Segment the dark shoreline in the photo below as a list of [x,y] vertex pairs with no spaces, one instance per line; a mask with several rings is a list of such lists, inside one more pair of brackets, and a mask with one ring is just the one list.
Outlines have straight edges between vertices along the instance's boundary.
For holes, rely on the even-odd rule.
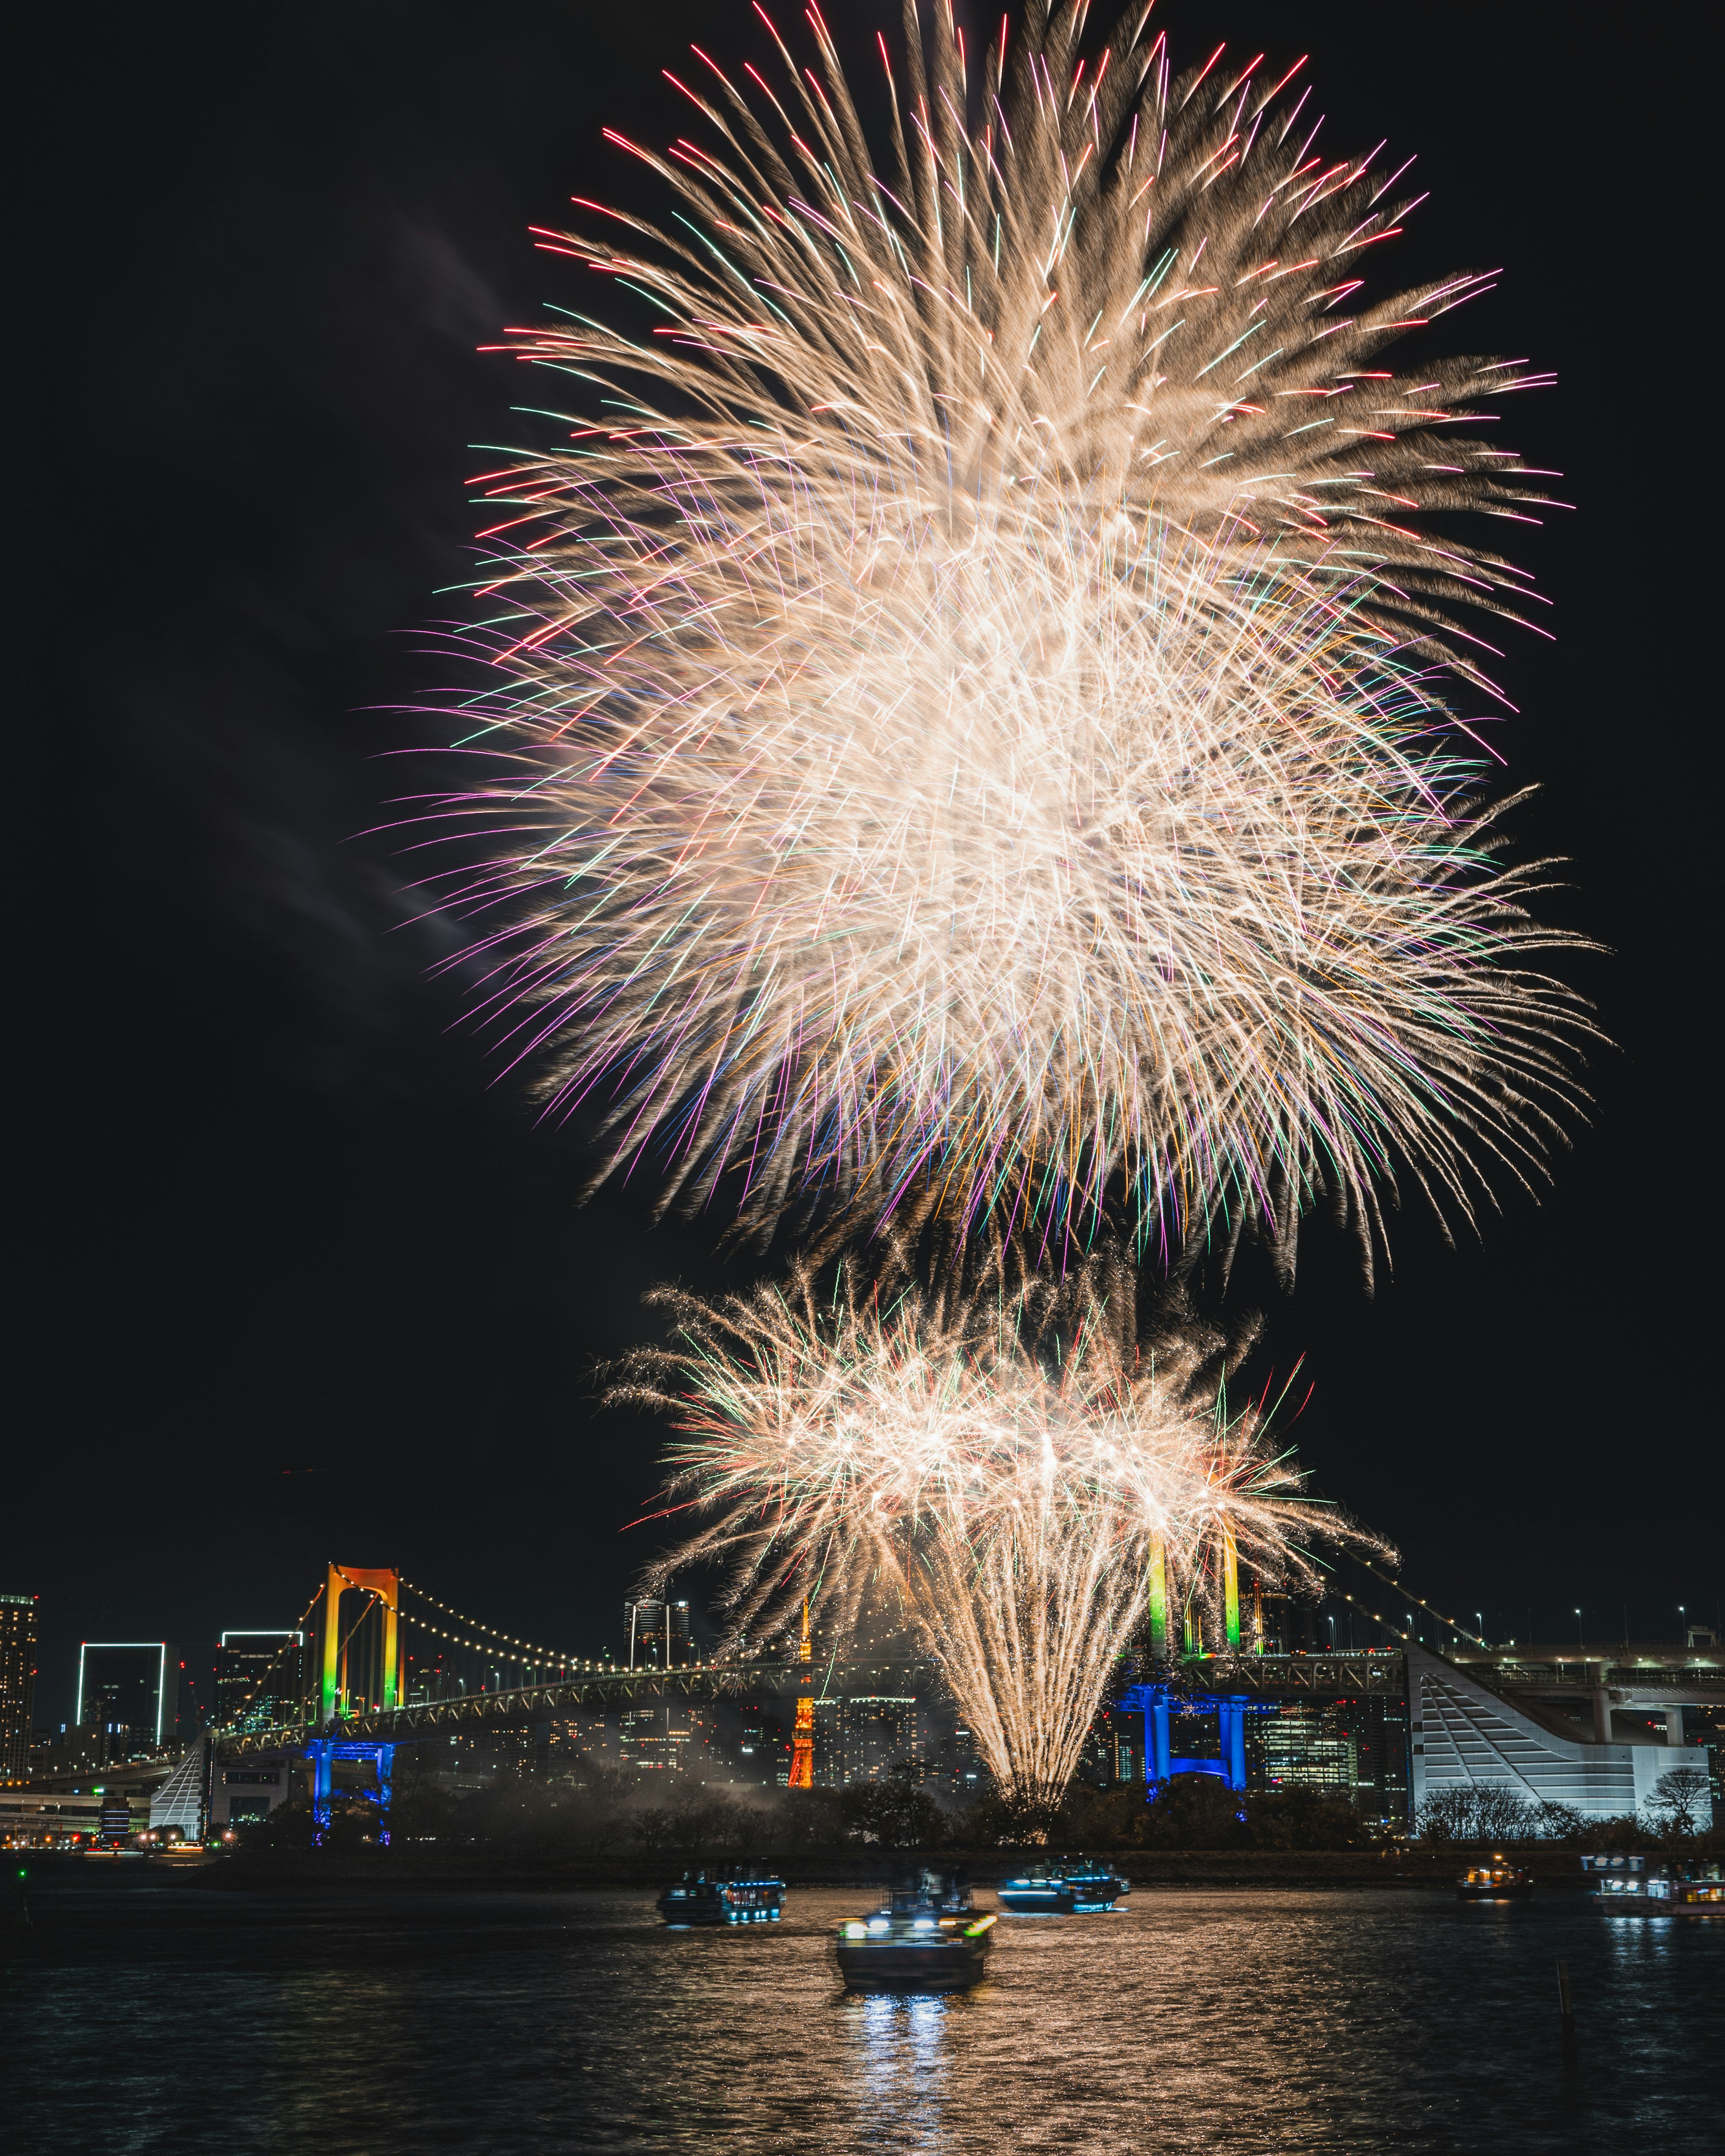
[[[196,1859],[95,1860],[47,1853],[28,1856],[32,1889],[57,1886],[184,1886],[218,1891],[297,1890],[329,1886],[531,1892],[659,1887],[703,1865],[696,1856],[628,1857],[535,1861],[478,1860],[465,1853],[402,1850],[386,1851],[270,1851]],[[1338,1851],[1180,1851],[1139,1850],[1111,1853],[1138,1894],[1166,1891],[1272,1888],[1329,1892],[1410,1891],[1450,1892],[1465,1853]],[[791,1887],[880,1890],[917,1851],[901,1856],[826,1851],[747,1860],[748,1868],[783,1878]],[[931,1861],[962,1866],[973,1887],[989,1891],[1047,1851],[930,1851]],[[1589,1883],[1570,1851],[1517,1851],[1540,1891],[1583,1892]],[[713,1859],[705,1868],[723,1870],[737,1859]]]

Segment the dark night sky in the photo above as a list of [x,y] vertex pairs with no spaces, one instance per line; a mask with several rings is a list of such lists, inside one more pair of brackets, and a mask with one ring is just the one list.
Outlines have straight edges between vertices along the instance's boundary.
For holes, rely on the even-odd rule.
[[[525,228],[557,221],[571,192],[628,195],[639,183],[600,126],[660,141],[684,130],[685,109],[656,75],[689,42],[758,59],[765,36],[745,5],[362,4],[131,11],[108,44],[68,49],[40,87],[61,120],[43,169],[49,275],[24,403],[44,459],[34,739],[54,746],[19,836],[39,866],[20,937],[44,985],[20,1032],[34,1105],[15,1123],[27,1195],[18,1420],[0,1512],[0,1586],[44,1596],[42,1719],[66,1714],[77,1639],[163,1635],[198,1647],[224,1627],[290,1622],[326,1558],[398,1564],[449,1601],[553,1644],[597,1648],[647,1543],[619,1532],[655,1485],[652,1432],[594,1412],[590,1366],[647,1332],[640,1291],[661,1276],[713,1281],[719,1221],[655,1229],[629,1193],[578,1209],[578,1139],[546,1127],[457,1024],[459,988],[426,978],[452,933],[408,925],[388,846],[358,839],[394,779],[376,757],[411,737],[385,708],[449,677],[419,629],[466,567],[468,444],[522,439],[511,367],[473,349],[547,300],[593,305],[587,273],[532,253]],[[1432,199],[1379,275],[1506,264],[1502,290],[1449,324],[1450,340],[1556,367],[1559,389],[1515,402],[1508,440],[1564,473],[1579,513],[1528,541],[1561,639],[1512,649],[1511,777],[1544,789],[1516,824],[1521,850],[1566,853],[1575,865],[1562,911],[1615,954],[1575,966],[1617,1047],[1593,1065],[1594,1115],[1540,1204],[1519,1196],[1452,1250],[1415,1209],[1398,1224],[1396,1278],[1368,1299],[1347,1249],[1312,1234],[1295,1294],[1271,1308],[1266,1362],[1317,1379],[1298,1435],[1322,1486],[1399,1543],[1416,1590],[1501,1632],[1571,1635],[1578,1602],[1605,1634],[1671,1635],[1678,1602],[1711,1614],[1722,1588],[1705,1281],[1692,1235],[1710,1108],[1699,973],[1704,798],[1666,567],[1694,541],[1676,388],[1634,353],[1679,289],[1678,183],[1643,177],[1672,131],[1663,63],[1574,44],[1575,14],[1546,0],[1412,14],[1163,0],[1177,58],[1310,49],[1332,146],[1417,148]],[[831,11],[859,72],[883,8]]]

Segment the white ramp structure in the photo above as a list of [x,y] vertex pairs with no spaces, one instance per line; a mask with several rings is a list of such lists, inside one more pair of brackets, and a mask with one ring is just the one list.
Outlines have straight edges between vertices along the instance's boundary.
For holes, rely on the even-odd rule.
[[207,1763],[209,1739],[207,1733],[200,1736],[179,1764],[152,1794],[150,1800],[149,1828],[154,1832],[170,1826],[180,1828],[187,1840],[201,1840],[204,1835]]
[[[1406,1650],[1412,1762],[1411,1794],[1416,1816],[1425,1800],[1447,1790],[1491,1787],[1506,1789],[1529,1804],[1562,1804],[1599,1821],[1637,1813],[1651,1800],[1661,1777],[1680,1766],[1707,1771],[1708,1751],[1681,1742],[1681,1710],[1684,1702],[1701,1697],[1669,1686],[1613,1690],[1603,1714],[1596,1706],[1591,1732],[1576,1720],[1532,1701],[1510,1702],[1488,1689],[1455,1664],[1427,1649],[1410,1645]],[[1612,1707],[1664,1710],[1669,1737],[1666,1743],[1613,1741],[1609,1736]],[[1702,1795],[1695,1823],[1703,1828],[1712,1824],[1712,1799]]]

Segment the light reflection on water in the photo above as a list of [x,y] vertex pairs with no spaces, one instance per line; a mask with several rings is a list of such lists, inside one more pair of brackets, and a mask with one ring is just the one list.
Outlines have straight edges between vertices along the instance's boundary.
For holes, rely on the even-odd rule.
[[838,2008],[850,2038],[850,2079],[860,2083],[855,2115],[877,2123],[880,2146],[936,2155],[949,2144],[945,2138],[952,2000],[943,1997],[848,1996]]
[[[665,1929],[648,1894],[357,1891],[253,1896],[143,1887],[121,1892],[63,1888],[39,1895],[32,1958],[0,1966],[0,2054],[7,2156],[418,2156],[700,2150],[732,2156],[820,2149],[895,2156],[999,2156],[1004,2151],[1385,2156],[1591,2156],[1645,2145],[1668,2156],[1725,2148],[1716,2062],[1725,2052],[1725,1924],[1604,1916],[1578,1895],[1469,1907],[1427,1894],[1142,1893],[1115,1916],[1001,1922],[987,1982],[969,1995],[917,1999],[845,1995],[832,1960],[832,1927],[867,1904],[867,1892],[793,1892],[783,1925],[722,1933]],[[1562,2044],[1554,1963],[1569,1961],[1579,2037]]]

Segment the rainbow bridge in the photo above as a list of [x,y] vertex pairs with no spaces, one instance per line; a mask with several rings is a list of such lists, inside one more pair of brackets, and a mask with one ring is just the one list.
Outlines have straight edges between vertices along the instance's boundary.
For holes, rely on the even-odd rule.
[[[1681,1646],[1491,1646],[1418,1603],[1406,1625],[1360,1609],[1400,1645],[1325,1652],[1280,1652],[1267,1648],[1256,1597],[1243,1613],[1232,1550],[1224,1551],[1220,1635],[1207,1648],[1199,1620],[1175,1625],[1153,1568],[1150,1655],[1110,1702],[1114,1715],[1131,1717],[1147,1796],[1182,1772],[1219,1775],[1232,1790],[1245,1787],[1247,1720],[1304,1701],[1405,1702],[1411,1804],[1445,1789],[1504,1785],[1530,1801],[1558,1800],[1604,1817],[1635,1810],[1671,1766],[1707,1764],[1707,1751],[1686,1741],[1685,1715],[1697,1712],[1717,1731],[1725,1721],[1725,1654],[1710,1637]],[[545,1727],[574,1714],[662,1702],[809,1694],[811,1666],[795,1654],[747,1659],[675,1659],[670,1638],[632,1642],[634,1666],[544,1648],[460,1613],[391,1568],[332,1565],[269,1671],[163,1789],[163,1819],[206,1817],[212,1781],[276,1780],[284,1768],[309,1768],[316,1836],[331,1825],[336,1763],[365,1763],[373,1786],[351,1791],[377,1806],[379,1839],[388,1840],[396,1747],[490,1731]],[[1215,1717],[1219,1756],[1196,1757],[1176,1738],[1194,1716]],[[850,1671],[822,1663],[822,1691],[845,1691]]]

